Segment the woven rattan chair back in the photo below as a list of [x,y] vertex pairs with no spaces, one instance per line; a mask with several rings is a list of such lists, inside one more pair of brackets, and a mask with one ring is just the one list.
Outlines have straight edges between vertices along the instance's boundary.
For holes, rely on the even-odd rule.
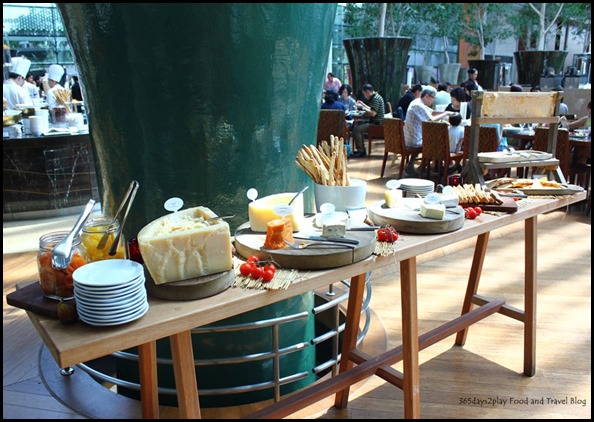
[[431,165],[433,162],[444,187],[447,183],[448,169],[452,160],[458,163],[463,157],[462,153],[450,153],[449,146],[449,139],[448,124],[444,122],[426,121],[422,123],[422,158],[420,172],[422,178],[426,168],[427,172],[427,178],[430,178],[430,173]]

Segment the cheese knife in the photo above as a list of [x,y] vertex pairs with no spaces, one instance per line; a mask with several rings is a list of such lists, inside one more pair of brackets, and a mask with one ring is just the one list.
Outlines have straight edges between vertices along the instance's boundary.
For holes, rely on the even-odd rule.
[[359,244],[359,241],[355,239],[345,238],[330,238],[319,236],[295,236],[294,234],[294,238],[299,239],[313,240],[318,241],[322,241],[348,244],[357,245]]

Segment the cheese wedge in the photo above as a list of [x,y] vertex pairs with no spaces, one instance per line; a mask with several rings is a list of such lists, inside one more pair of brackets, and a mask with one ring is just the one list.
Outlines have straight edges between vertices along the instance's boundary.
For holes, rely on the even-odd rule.
[[337,238],[345,237],[346,233],[346,226],[345,222],[337,219],[334,219],[331,221],[323,224],[322,237]]
[[288,218],[284,218],[282,219],[276,219],[267,223],[267,233],[264,245],[264,248],[269,249],[281,249],[287,246],[284,240],[293,241],[292,221]]
[[155,220],[145,226],[137,236],[140,250],[145,264],[156,285],[188,279],[230,270],[233,266],[230,230],[228,223],[223,220],[216,220],[205,223],[206,219],[218,216],[207,207],[195,207],[166,215]]
[[399,205],[402,201],[403,195],[403,191],[399,189],[389,189],[384,192],[385,198],[385,203],[388,208],[393,208]]
[[434,204],[430,204],[422,203],[420,207],[420,212],[421,216],[427,218],[440,220],[444,218],[446,208],[444,204],[438,203]]
[[[295,195],[297,193],[281,193],[264,197],[253,201],[248,206],[249,221],[252,232],[267,232],[267,223],[280,217],[274,212],[274,208],[279,205],[287,205]],[[300,230],[304,220],[304,204],[303,195],[299,195],[291,205],[293,212],[288,216],[291,218],[293,231],[296,232]]]

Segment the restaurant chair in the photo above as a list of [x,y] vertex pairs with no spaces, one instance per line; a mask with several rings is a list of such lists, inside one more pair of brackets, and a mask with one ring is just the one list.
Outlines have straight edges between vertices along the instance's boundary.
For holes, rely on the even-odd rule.
[[399,134],[401,141],[401,148],[402,154],[399,173],[399,178],[402,178],[406,165],[409,163],[412,157],[420,155],[422,152],[422,148],[408,147],[406,144],[404,134],[404,130],[405,120],[401,119],[402,124],[402,128]]
[[344,138],[347,143],[349,134],[347,130],[346,117],[344,110],[328,110],[324,109],[319,111],[319,117],[317,133],[317,141],[316,145],[320,145],[323,140],[330,142],[330,135]]
[[448,171],[450,163],[454,162],[457,166],[463,158],[463,153],[450,153],[448,124],[444,122],[423,121],[422,124],[422,157],[420,169],[420,176],[423,177],[424,171],[427,168],[427,177],[429,180],[431,173],[431,164],[434,163],[439,178],[442,178],[441,182],[444,186],[447,185]]
[[[478,152],[494,152],[498,150],[499,145],[499,141],[497,132],[497,128],[493,127],[489,127],[481,126],[479,129],[479,145]],[[462,161],[464,165],[468,159],[469,150],[470,142],[470,135],[471,127],[466,125],[464,129],[463,152],[462,150],[463,157]]]
[[[571,177],[569,139],[569,132],[565,129],[557,129],[557,141],[556,150],[553,156],[559,160],[559,166],[564,176],[569,179]],[[548,152],[549,128],[543,127],[537,127],[534,129],[533,150],[537,151]],[[531,175],[535,173],[536,167],[531,167],[530,171]]]
[[403,122],[401,119],[393,118],[386,118],[384,121],[384,154],[381,169],[380,177],[383,178],[389,152],[394,154],[394,162],[397,155],[401,155],[401,160],[399,174],[399,178],[402,178],[404,166],[404,156],[402,153],[402,147],[404,140],[404,135]]
[[[384,127],[382,123],[382,125],[378,125],[372,124],[367,134],[368,142],[368,154],[370,157],[372,150],[372,140],[377,140],[384,139]],[[384,117],[384,119],[393,118],[391,110],[391,106],[389,102],[387,102]],[[388,105],[390,111],[388,113]]]

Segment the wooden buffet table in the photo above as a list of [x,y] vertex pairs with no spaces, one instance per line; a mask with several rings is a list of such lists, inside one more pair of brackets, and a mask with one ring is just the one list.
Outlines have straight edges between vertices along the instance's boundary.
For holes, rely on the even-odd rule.
[[[319,382],[252,414],[247,418],[281,418],[336,392],[335,405],[341,407],[347,406],[350,386],[372,375],[379,376],[404,390],[404,418],[420,418],[419,351],[457,332],[456,344],[464,345],[468,326],[491,314],[498,312],[524,323],[524,374],[531,377],[535,372],[537,268],[537,215],[586,199],[586,192],[573,195],[551,199],[534,199],[514,213],[497,216],[486,214],[475,220],[467,220],[461,229],[446,234],[426,235],[401,234],[402,241],[397,242],[395,255],[372,256],[362,261],[335,269],[305,272],[287,290],[261,291],[232,288],[212,297],[186,302],[171,301],[149,298],[150,308],[147,314],[138,320],[120,326],[106,327],[93,327],[82,323],[66,326],[54,319],[28,312],[30,318],[59,366],[65,368],[139,345],[139,357],[142,411],[145,419],[159,416],[157,382],[156,339],[170,337],[180,416],[184,418],[200,418],[200,413],[190,329],[208,324],[326,286],[341,279],[352,278],[339,374],[331,379]],[[418,330],[416,256],[477,236],[477,241],[466,294],[461,309],[461,316],[420,336]],[[402,345],[375,357],[367,356],[356,350],[356,336],[359,325],[366,273],[393,264],[395,259],[400,262],[400,273],[402,312]],[[502,299],[490,301],[476,294],[491,231],[521,221],[525,222],[525,247],[524,310],[508,307]],[[403,360],[403,372],[399,373],[389,366]]]

